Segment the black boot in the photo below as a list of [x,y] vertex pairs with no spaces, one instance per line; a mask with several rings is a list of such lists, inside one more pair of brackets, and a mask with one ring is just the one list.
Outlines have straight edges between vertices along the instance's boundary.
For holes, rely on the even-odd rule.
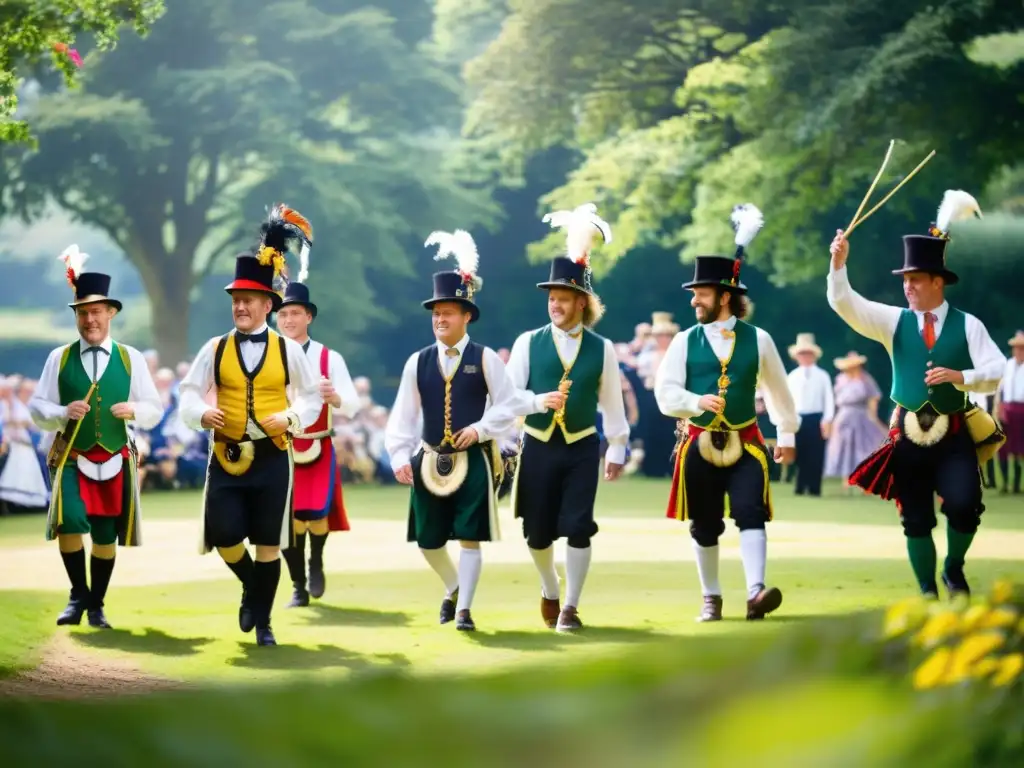
[[1022,469],[1020,459],[1015,457],[1014,461],[1013,484],[1013,494],[1021,494],[1021,475]]
[[294,546],[284,550],[282,553],[288,568],[293,587],[293,595],[287,607],[291,608],[308,606],[310,596],[306,586],[305,559],[305,551],[306,533],[295,534],[295,542]]
[[62,552],[61,555],[71,586],[68,604],[57,619],[57,625],[79,625],[88,606],[89,598],[89,591],[86,570],[85,552],[84,548],[73,552]]
[[271,613],[280,578],[281,568],[281,562],[279,558],[269,562],[256,562],[253,569],[253,606],[256,623],[257,644],[261,646],[277,645],[273,635],[271,627]]
[[88,607],[88,622],[91,627],[97,628],[110,629],[111,627],[106,618],[103,611],[105,595],[108,588],[114,566],[115,560],[111,559],[106,560],[92,556],[90,560],[91,592]]
[[309,594],[314,598],[321,599],[325,590],[325,577],[323,563],[323,553],[328,534],[316,534],[310,533],[310,540],[309,579]]
[[255,625],[254,612],[249,594],[251,590],[251,586],[254,564],[250,554],[247,549],[242,558],[236,563],[226,563],[242,584],[242,593],[238,616],[239,627],[243,633],[251,632]]
[[1009,464],[1008,458],[1001,456],[998,458],[1000,471],[1002,478],[1002,484],[1001,493],[1006,494],[1009,492],[1010,477]]

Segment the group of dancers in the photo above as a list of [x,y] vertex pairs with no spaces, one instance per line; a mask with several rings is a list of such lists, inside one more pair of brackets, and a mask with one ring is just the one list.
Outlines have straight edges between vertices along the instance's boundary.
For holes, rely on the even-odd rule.
[[[593,330],[604,310],[591,280],[590,249],[611,239],[611,229],[590,203],[544,217],[566,233],[566,254],[552,260],[549,279],[538,284],[551,322],[517,338],[506,366],[492,349],[472,340],[467,329],[480,315],[480,257],[467,231],[433,232],[425,242],[455,266],[433,275],[433,294],[421,303],[431,319],[434,342],[408,357],[386,429],[386,447],[397,481],[410,486],[407,534],[441,582],[440,623],[475,631],[472,606],[482,567],[481,543],[499,539],[498,502],[507,490],[539,577],[541,622],[557,632],[583,631],[579,608],[598,528],[593,511],[602,467],[598,414],[608,446],[603,459],[603,479],[613,482],[622,473],[629,434],[614,347]],[[294,587],[290,606],[301,607],[325,593],[323,553],[328,534],[349,529],[331,437],[334,413],[351,413],[359,403],[342,356],[308,337],[318,311],[305,284],[313,229],[299,213],[279,204],[262,226],[257,246],[236,258],[235,278],[228,286],[234,328],[204,344],[180,386],[180,409],[186,425],[213,434],[203,497],[200,552],[216,551],[240,582],[238,625],[262,646],[276,645],[270,618],[284,558]],[[970,593],[963,566],[983,510],[979,465],[1006,439],[992,418],[969,400],[968,392],[994,393],[1008,364],[979,319],[949,306],[944,290],[959,279],[944,263],[952,224],[978,211],[973,197],[950,191],[928,233],[905,235],[902,276],[907,308],[871,303],[852,289],[845,269],[850,245],[841,230],[834,236],[827,292],[830,305],[856,332],[883,345],[892,360],[896,411],[882,444],[851,473],[850,483],[897,503],[914,573],[922,593],[938,597],[938,568],[933,538],[936,494],[947,519],[948,552],[940,577],[951,594]],[[667,516],[689,524],[703,597],[698,621],[717,621],[724,615],[718,544],[728,513],[739,531],[748,620],[761,620],[782,605],[782,590],[766,581],[767,525],[774,517],[769,473],[772,462],[792,463],[800,447],[801,420],[778,349],[770,334],[744,320],[749,307],[741,273],[745,251],[764,223],[760,210],[748,203],[733,209],[733,254],[697,257],[692,279],[684,283],[697,322],[674,336],[655,375],[654,392],[660,412],[680,421]],[[48,460],[54,480],[46,536],[58,542],[72,591],[57,623],[109,627],[103,608],[118,546],[139,545],[141,528],[136,456],[126,424],[149,428],[161,418],[160,399],[140,352],[110,339],[110,323],[122,305],[109,295],[110,276],[82,270],[83,255],[73,248],[64,254],[80,339],[51,352],[29,409],[39,427],[57,432]],[[758,423],[758,396],[777,434],[771,455]],[[555,567],[554,542],[567,541],[564,591]],[[285,254],[298,252],[299,279],[289,281]],[[93,540],[87,571],[83,537]],[[459,541],[457,565],[446,547]]]

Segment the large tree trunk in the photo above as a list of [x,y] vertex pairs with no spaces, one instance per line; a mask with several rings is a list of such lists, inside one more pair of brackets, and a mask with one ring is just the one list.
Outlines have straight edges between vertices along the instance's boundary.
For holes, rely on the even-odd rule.
[[188,358],[188,334],[190,310],[190,295],[193,283],[191,259],[176,259],[173,254],[168,258],[163,258],[157,262],[151,261],[139,270],[151,307],[151,328],[154,346],[159,354],[161,366],[172,367]]

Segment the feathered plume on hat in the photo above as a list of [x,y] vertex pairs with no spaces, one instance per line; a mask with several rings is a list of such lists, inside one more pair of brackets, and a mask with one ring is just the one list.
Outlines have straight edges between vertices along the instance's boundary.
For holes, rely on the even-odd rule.
[[946,190],[938,209],[935,221],[929,229],[929,234],[946,240],[950,240],[950,228],[952,223],[958,221],[974,217],[982,218],[982,212],[976,199],[968,193],[962,190]]
[[64,263],[66,270],[66,275],[67,281],[70,287],[75,290],[78,277],[82,272],[85,261],[89,258],[89,255],[80,251],[76,243],[67,247],[57,258]]
[[566,210],[556,211],[545,214],[541,221],[555,228],[566,229],[567,256],[576,263],[585,267],[584,277],[586,290],[592,290],[592,271],[590,263],[590,252],[595,234],[600,234],[604,243],[610,243],[612,239],[612,232],[609,224],[598,215],[596,205],[592,202],[587,202],[570,211]]
[[263,266],[273,265],[275,283],[288,283],[288,272],[285,256],[292,244],[296,242],[300,244],[299,255],[300,265],[298,281],[303,282],[308,275],[308,260],[313,238],[310,222],[299,213],[283,204],[277,204],[271,210],[267,220],[261,226],[261,238],[256,257]]
[[438,251],[433,259],[438,261],[453,256],[456,262],[455,270],[462,278],[463,283],[467,289],[469,298],[482,288],[483,280],[477,274],[479,263],[479,254],[474,239],[468,231],[458,229],[451,233],[442,231],[432,231],[425,241],[425,247],[438,246]]
[[740,272],[746,249],[763,226],[764,222],[763,213],[751,202],[734,206],[730,219],[735,232],[735,245],[737,246],[734,257],[732,284],[738,285]]

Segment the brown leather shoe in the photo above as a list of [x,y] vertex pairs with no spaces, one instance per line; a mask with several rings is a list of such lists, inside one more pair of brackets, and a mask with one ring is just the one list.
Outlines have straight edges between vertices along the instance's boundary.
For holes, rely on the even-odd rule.
[[762,585],[761,589],[755,597],[747,600],[747,620],[761,620],[768,614],[774,611],[780,607],[782,603],[782,592],[777,588],[773,587],[767,588]]
[[559,615],[556,627],[556,631],[561,632],[575,632],[583,629],[583,625],[580,619],[576,607],[567,605],[561,611]]
[[542,596],[540,608],[542,617],[546,626],[551,629],[556,628],[560,612],[560,604],[559,599],[548,599]]
[[696,620],[699,622],[705,622],[718,621],[722,620],[722,609],[723,601],[721,596],[717,595],[705,595],[703,599],[704,602],[702,610]]

